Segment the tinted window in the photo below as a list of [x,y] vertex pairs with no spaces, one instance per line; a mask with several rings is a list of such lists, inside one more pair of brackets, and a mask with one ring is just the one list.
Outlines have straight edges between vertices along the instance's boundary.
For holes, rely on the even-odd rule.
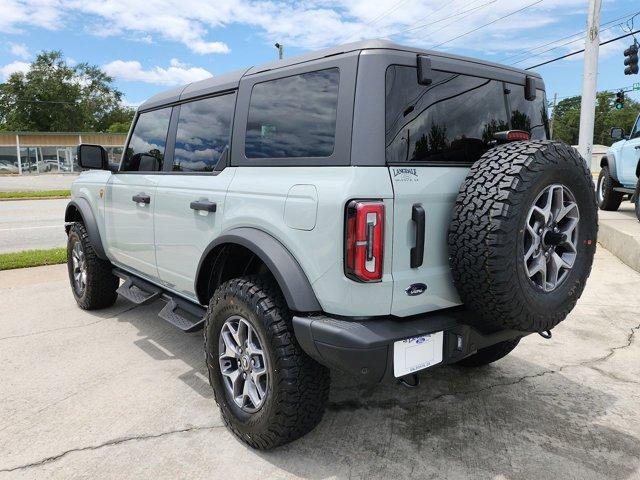
[[235,95],[223,95],[182,104],[180,108],[173,164],[173,171],[199,172],[209,172],[213,171],[224,149],[229,143],[232,116],[235,103]]
[[171,107],[160,109],[140,114],[135,126],[128,146],[125,153],[121,167],[121,171],[161,171],[163,164],[167,134],[171,113]]
[[[539,105],[544,105],[544,95],[538,95],[537,101],[521,104],[516,97],[521,96],[524,103],[524,86],[510,86],[500,81],[434,71],[432,83],[428,86],[418,85],[416,67],[392,66],[387,69],[386,82],[386,158],[388,162],[424,161],[437,162],[473,163],[494,144],[493,133],[525,125],[528,131],[536,132],[535,138],[546,138],[544,128],[536,131],[533,127],[541,123],[542,110],[538,111]],[[508,102],[514,98],[512,115],[508,115]],[[514,127],[509,126],[514,118]]]
[[245,153],[248,158],[326,157],[332,154],[334,146],[338,97],[339,73],[338,69],[327,69],[256,84],[253,88],[250,103],[245,145]]
[[511,112],[511,129],[522,130],[529,132],[532,139],[543,140],[549,138],[549,127],[545,93],[541,90],[537,90],[536,99],[532,101],[527,101],[521,93],[523,87],[518,85],[513,85],[507,84],[507,88],[510,90],[509,97]]

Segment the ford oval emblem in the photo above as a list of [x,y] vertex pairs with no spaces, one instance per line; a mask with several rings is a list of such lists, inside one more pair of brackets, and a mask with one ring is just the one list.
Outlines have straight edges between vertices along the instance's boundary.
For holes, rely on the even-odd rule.
[[427,290],[427,285],[423,283],[416,283],[409,286],[405,289],[405,293],[409,296],[415,296],[419,295],[423,293]]

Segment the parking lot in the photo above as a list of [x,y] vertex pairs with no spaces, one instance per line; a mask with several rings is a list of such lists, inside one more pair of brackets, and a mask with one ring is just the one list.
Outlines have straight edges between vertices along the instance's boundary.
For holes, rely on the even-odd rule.
[[0,324],[0,478],[309,478],[471,478],[604,479],[640,478],[640,350],[639,343],[640,275],[600,247],[587,291],[568,319],[554,330],[551,342],[533,334],[522,341],[513,354],[491,366],[476,371],[446,366],[423,373],[421,387],[411,390],[395,385],[371,386],[354,383],[352,378],[334,373],[329,408],[320,426],[302,440],[270,452],[255,452],[239,442],[223,427],[207,380],[203,357],[201,332],[185,335],[156,316],[161,304],[135,308],[121,299],[109,310],[86,313],[75,306],[63,265],[0,272],[1,319]]

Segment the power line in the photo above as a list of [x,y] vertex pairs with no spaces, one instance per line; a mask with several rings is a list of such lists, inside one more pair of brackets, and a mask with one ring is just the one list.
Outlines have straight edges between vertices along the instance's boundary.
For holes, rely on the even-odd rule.
[[366,23],[365,25],[368,26],[373,25],[373,24],[378,22],[379,21],[387,15],[394,12],[395,11],[401,6],[405,4],[409,0],[401,0],[395,4],[390,8],[379,15],[372,20]]
[[[425,28],[455,17],[471,12],[481,9],[491,4],[496,3],[497,0],[491,0],[485,3],[468,9],[460,12],[454,13],[442,18],[429,23],[411,27],[391,34],[386,35],[384,36],[388,37],[399,35],[408,32]],[[430,33],[435,33],[441,29]],[[470,3],[476,3],[478,0],[475,1]]]
[[436,48],[475,32],[490,25],[497,23],[499,21],[521,12],[538,4],[544,0],[538,0],[534,2],[523,7],[519,9],[480,26],[457,36],[438,44],[431,47],[432,48]]
[[[561,60],[575,55],[584,52],[584,49],[580,49],[582,50],[575,51],[559,57],[552,59],[548,61],[525,68],[525,70],[529,70]],[[640,32],[640,30],[636,30],[620,36],[606,41],[599,44],[601,46],[608,44],[633,35]]]
[[[514,63],[519,63],[533,56],[539,56],[544,53],[548,52],[566,45],[579,41],[584,40],[584,29],[571,35],[565,36],[547,43],[535,46],[528,50],[520,52],[501,59],[497,62],[502,63],[514,58],[525,55],[526,57]],[[634,13],[630,13],[609,21],[602,24],[602,26],[607,28],[600,28],[600,32],[606,31],[610,29],[622,25],[622,23],[614,23],[625,19],[625,18],[638,15],[640,12],[636,12]],[[526,56],[528,53],[532,53],[537,50],[574,37],[578,36],[580,37],[573,40],[551,48],[542,52],[538,52],[533,55]]]

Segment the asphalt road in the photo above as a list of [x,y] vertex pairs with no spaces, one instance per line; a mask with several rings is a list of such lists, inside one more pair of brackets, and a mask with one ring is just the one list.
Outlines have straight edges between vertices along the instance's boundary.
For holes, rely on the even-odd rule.
[[64,214],[68,199],[55,199],[51,200],[32,200],[0,201],[0,253],[33,249],[40,249],[58,247],[66,245],[66,235],[64,229]]
[[0,175],[0,191],[32,191],[51,190],[70,189],[73,181],[77,178],[78,174],[42,174],[38,175],[32,174],[27,174],[23,175]]
[[640,276],[601,248],[587,289],[572,315],[556,329],[550,342],[535,334],[525,338],[512,354],[491,366],[473,371],[452,366],[436,368],[423,373],[421,386],[412,390],[393,385],[367,387],[342,374],[333,374],[329,408],[319,427],[301,440],[270,452],[255,452],[239,442],[223,427],[206,377],[201,332],[185,335],[157,317],[161,303],[136,308],[121,299],[107,311],[85,312],[76,307],[70,292],[64,265],[0,272],[0,479],[69,478],[231,479],[464,478],[517,479],[640,479],[640,315]]

